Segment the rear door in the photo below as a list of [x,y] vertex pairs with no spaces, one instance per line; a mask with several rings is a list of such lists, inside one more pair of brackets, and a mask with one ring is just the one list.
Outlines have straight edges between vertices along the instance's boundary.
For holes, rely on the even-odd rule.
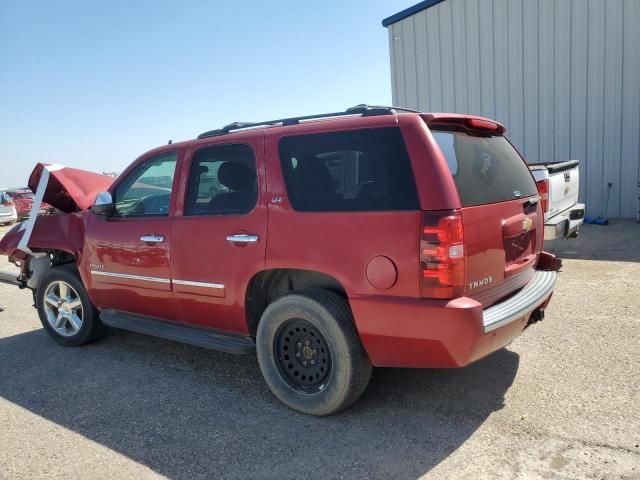
[[487,306],[527,283],[533,274],[537,256],[542,247],[543,221],[536,184],[525,162],[506,138],[500,135],[490,135],[478,132],[437,130],[432,129],[432,133],[445,157],[459,194],[462,208],[466,254],[466,276],[465,295],[474,298]]
[[172,226],[171,240],[173,285],[176,304],[180,318],[187,323],[243,333],[247,331],[244,309],[246,288],[252,276],[265,268],[265,253],[267,241],[267,210],[263,202],[265,186],[263,166],[263,132],[245,133],[242,141],[229,141],[226,137],[204,146],[196,146],[187,152],[183,172],[185,191],[180,194],[182,213],[177,215]]

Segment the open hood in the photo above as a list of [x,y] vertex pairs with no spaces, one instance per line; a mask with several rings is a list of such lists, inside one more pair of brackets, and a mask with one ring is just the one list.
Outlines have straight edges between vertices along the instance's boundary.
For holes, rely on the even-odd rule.
[[[38,163],[29,177],[28,185],[35,194],[39,188],[44,188],[43,201],[59,210],[68,213],[88,209],[93,203],[97,194],[107,190],[113,181],[112,177],[84,170],[61,166]],[[43,179],[43,171],[45,176]]]

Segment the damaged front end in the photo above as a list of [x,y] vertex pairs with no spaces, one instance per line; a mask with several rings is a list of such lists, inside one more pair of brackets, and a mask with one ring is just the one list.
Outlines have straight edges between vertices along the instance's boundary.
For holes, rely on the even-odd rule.
[[[29,288],[35,291],[42,276],[53,266],[64,264],[81,262],[84,239],[84,213],[91,205],[97,194],[108,189],[114,178],[92,172],[56,165],[49,165],[38,163],[29,177],[29,186],[35,194],[33,207],[27,220],[15,226],[0,239],[0,255],[9,256],[9,261],[19,267],[20,271],[17,280],[20,288]],[[55,207],[59,213],[45,216],[38,216],[38,207],[43,201]]]
[[29,287],[35,289],[42,274],[46,272],[52,266],[81,261],[84,238],[84,220],[81,213],[63,213],[38,217],[29,231],[28,220],[13,227],[0,241],[0,254],[9,256],[9,261],[20,268],[20,273],[16,280],[21,288]]

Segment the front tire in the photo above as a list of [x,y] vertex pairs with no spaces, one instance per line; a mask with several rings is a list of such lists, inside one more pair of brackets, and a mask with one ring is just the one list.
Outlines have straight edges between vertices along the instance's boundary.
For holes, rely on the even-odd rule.
[[369,383],[372,367],[358,336],[348,304],[344,298],[333,292],[321,289],[307,289],[287,294],[268,306],[259,322],[256,340],[258,361],[264,377],[274,395],[291,408],[310,415],[323,416],[330,415],[346,408],[359,398]]
[[108,328],[99,320],[99,313],[90,300],[75,267],[70,264],[52,268],[46,273],[39,284],[36,294],[36,306],[43,327],[55,341],[64,346],[80,346],[97,340],[103,336]]

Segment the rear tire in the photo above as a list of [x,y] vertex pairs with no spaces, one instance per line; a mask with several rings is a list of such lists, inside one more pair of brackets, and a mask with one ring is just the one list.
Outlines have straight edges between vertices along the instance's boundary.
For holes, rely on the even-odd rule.
[[62,265],[51,269],[44,275],[36,292],[36,306],[43,327],[55,341],[64,346],[80,346],[97,340],[105,334],[108,328],[99,320],[99,312],[91,302],[74,265]]
[[333,292],[321,289],[308,289],[287,294],[270,304],[265,311],[258,326],[256,342],[258,359],[263,376],[275,396],[291,408],[310,415],[323,416],[330,415],[346,408],[359,398],[369,383],[372,367],[358,336],[348,304],[344,298]]

